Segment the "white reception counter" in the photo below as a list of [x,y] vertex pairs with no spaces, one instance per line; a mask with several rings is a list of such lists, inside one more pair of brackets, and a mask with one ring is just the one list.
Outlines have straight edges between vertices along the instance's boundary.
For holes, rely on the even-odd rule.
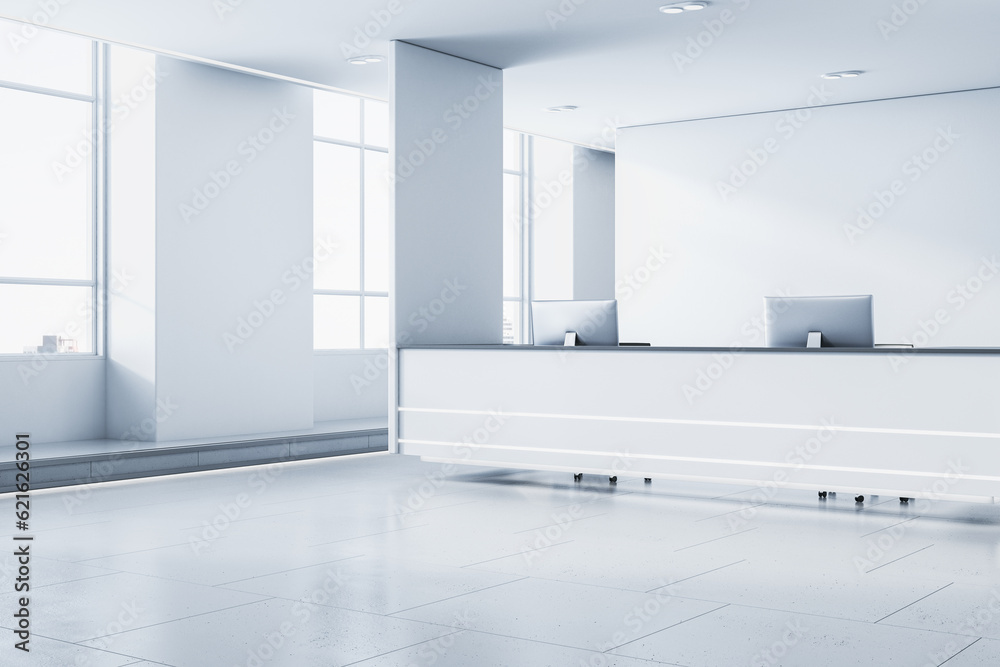
[[398,452],[434,461],[632,477],[697,480],[896,496],[1000,502],[1000,349],[748,349],[737,352],[710,348],[558,348],[519,346],[402,347],[398,359]]

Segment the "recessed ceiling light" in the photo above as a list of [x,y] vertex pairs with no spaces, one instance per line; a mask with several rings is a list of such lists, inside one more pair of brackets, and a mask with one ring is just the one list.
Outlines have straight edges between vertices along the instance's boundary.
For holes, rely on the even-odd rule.
[[698,1],[700,2],[685,2],[666,5],[660,7],[659,11],[666,14],[679,14],[684,12],[701,10],[707,7],[710,3]]
[[565,112],[569,112],[577,110],[578,108],[577,106],[569,105],[565,105],[563,106],[557,106],[546,108],[545,111],[555,113]]
[[350,58],[346,62],[356,65],[366,65],[366,64],[382,62],[385,57],[375,54],[370,55],[363,55]]
[[821,75],[821,78],[832,80],[847,78],[856,78],[865,72],[858,70],[849,70],[847,71],[832,72]]

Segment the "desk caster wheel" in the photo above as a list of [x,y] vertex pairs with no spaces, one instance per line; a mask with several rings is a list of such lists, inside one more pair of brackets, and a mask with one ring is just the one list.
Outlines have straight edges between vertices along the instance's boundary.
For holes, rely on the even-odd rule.
[[857,503],[863,503],[865,499],[864,495],[859,495],[855,497],[856,504]]
[[583,473],[575,473],[573,476],[574,481],[577,482],[583,481],[582,480]]
[[904,504],[908,504],[908,503],[910,499],[907,497],[900,497],[899,499],[900,503]]
[[649,484],[650,483],[652,482],[652,479],[647,477],[648,478],[644,478],[645,483]]
[[819,491],[817,496],[821,499],[826,499],[828,495],[828,492],[824,491]]
[[609,483],[612,484],[617,484],[618,479],[617,476],[612,476],[610,477],[609,478]]

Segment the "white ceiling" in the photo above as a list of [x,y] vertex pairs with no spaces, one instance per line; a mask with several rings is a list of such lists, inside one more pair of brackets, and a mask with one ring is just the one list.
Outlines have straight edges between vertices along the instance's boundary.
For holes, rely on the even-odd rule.
[[[376,37],[361,52],[387,54],[389,39],[400,39],[505,69],[506,126],[598,146],[606,125],[623,126],[806,106],[811,87],[825,84],[833,102],[848,102],[1000,85],[1000,0],[715,0],[707,10],[667,16],[657,9],[668,0],[157,0],[64,0],[50,26],[98,38],[263,71],[383,98],[387,98],[387,63],[361,66],[346,64],[343,50],[368,23]],[[681,69],[673,58],[725,11],[729,22],[717,36],[703,32],[704,53]],[[39,12],[40,0],[0,0],[0,16],[21,20]],[[862,69],[868,74],[856,79],[822,82],[821,72]],[[544,107],[573,104],[580,110],[569,114],[545,114]],[[897,11],[898,30],[882,30],[879,20],[891,27],[894,7],[905,7],[912,15]],[[372,11],[391,18],[384,28],[373,23]]]

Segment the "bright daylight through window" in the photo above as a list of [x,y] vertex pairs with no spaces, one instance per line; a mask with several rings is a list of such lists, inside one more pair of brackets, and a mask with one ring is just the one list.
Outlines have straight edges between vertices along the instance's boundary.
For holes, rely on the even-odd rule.
[[101,207],[99,169],[102,146],[97,113],[98,49],[93,41],[42,29],[33,29],[29,38],[22,35],[23,24],[0,20],[0,34],[17,36],[14,40],[3,39],[6,47],[0,51],[0,312],[4,313],[0,336],[0,354],[96,354],[99,326],[98,305],[99,211]]
[[384,102],[316,90],[314,96],[314,229],[317,250],[314,283],[314,347],[318,350],[387,348],[389,332],[389,249],[388,129],[388,108]]

